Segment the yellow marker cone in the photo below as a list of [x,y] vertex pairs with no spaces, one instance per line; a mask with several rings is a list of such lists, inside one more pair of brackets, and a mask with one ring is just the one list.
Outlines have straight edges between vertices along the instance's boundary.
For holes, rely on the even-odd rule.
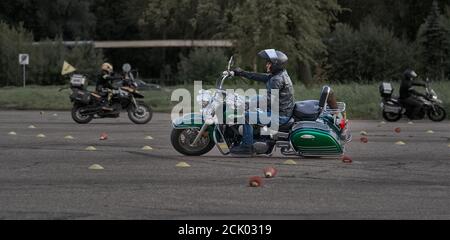
[[47,137],[43,134],[39,134],[35,137],[40,138],[44,138]]
[[94,164],[90,166],[89,169],[92,170],[104,170],[104,169],[101,165],[97,164]]
[[153,140],[154,138],[150,136],[146,136],[145,139],[146,140]]
[[62,71],[61,70],[61,75],[65,75],[76,71],[76,70],[73,66],[68,63],[69,62],[64,61]]
[[92,146],[87,147],[85,150],[90,151],[96,151],[96,148]]
[[428,130],[427,133],[430,134],[434,134],[434,131],[432,130]]
[[176,167],[183,168],[187,168],[192,166],[185,162],[181,162],[177,164]]
[[74,139],[74,137],[70,135],[66,136],[65,135],[64,139],[69,139],[70,140]]
[[8,135],[15,135],[13,136],[17,135],[17,133],[12,131],[13,132],[9,132]]
[[153,148],[149,146],[145,146],[141,149],[144,150],[148,151],[149,150],[153,150]]
[[369,134],[365,131],[361,131],[360,133],[362,136],[366,136]]
[[402,141],[399,141],[394,144],[398,145],[406,145],[406,143]]
[[286,165],[295,165],[298,163],[293,160],[288,160],[283,163]]
[[37,128],[33,125],[28,126],[29,129],[35,129]]

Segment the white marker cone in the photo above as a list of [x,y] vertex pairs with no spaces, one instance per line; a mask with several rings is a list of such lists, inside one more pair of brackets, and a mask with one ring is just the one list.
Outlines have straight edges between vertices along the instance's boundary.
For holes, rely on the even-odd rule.
[[39,134],[35,137],[40,138],[44,138],[47,137],[43,134]]
[[65,135],[64,139],[69,139],[70,140],[74,139],[74,137],[70,135],[66,136]]
[[87,147],[85,150],[90,151],[96,151],[96,148],[92,146]]
[[298,163],[293,160],[288,160],[283,163],[286,165],[295,165]]
[[8,135],[15,135],[13,136],[17,135],[17,133],[12,131],[13,132],[9,132]]
[[37,128],[33,125],[28,126],[29,129],[35,129]]
[[141,150],[147,150],[145,151],[152,150],[153,150],[153,148],[149,146],[145,146],[141,148],[143,149]]
[[399,141],[394,144],[398,145],[406,145],[406,143],[402,141]]
[[151,136],[147,136],[146,135],[145,140],[152,140],[155,139]]
[[97,164],[94,164],[90,166],[89,169],[92,170],[104,170],[104,169],[101,165]]
[[183,168],[188,168],[192,166],[185,162],[181,162],[177,164],[176,167]]

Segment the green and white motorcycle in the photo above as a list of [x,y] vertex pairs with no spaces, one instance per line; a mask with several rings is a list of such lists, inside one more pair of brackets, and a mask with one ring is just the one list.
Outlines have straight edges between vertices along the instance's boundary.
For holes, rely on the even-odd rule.
[[[351,141],[351,137],[345,111],[346,107],[345,103],[339,102],[338,109],[330,109],[326,104],[331,91],[330,87],[324,86],[319,100],[313,100],[297,102],[291,120],[280,126],[277,131],[270,130],[267,126],[258,124],[254,125],[254,144],[255,156],[272,156],[278,148],[282,154],[288,156],[311,157],[341,157],[345,150],[345,144]],[[230,155],[230,149],[240,143],[243,137],[242,122],[238,119],[243,116],[236,114],[236,108],[249,105],[249,102],[245,102],[244,98],[236,94],[229,96],[223,88],[224,81],[232,76],[230,69],[234,60],[231,58],[228,65],[228,71],[224,72],[222,78],[218,79],[214,93],[202,90],[197,99],[203,106],[203,113],[190,113],[172,121],[173,129],[171,135],[171,142],[173,146],[179,153],[189,156],[199,156],[208,153],[215,147],[224,155]],[[234,100],[234,104],[229,104],[230,99]],[[218,121],[218,117],[223,117],[222,121]]]

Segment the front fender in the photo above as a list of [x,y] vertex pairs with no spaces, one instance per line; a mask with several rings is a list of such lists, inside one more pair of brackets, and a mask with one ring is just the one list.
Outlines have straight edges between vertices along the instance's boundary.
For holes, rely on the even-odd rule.
[[176,129],[181,129],[196,128],[200,128],[203,126],[204,122],[204,120],[202,114],[196,113],[189,113],[191,114],[187,114],[182,117],[177,118],[172,121],[173,128]]

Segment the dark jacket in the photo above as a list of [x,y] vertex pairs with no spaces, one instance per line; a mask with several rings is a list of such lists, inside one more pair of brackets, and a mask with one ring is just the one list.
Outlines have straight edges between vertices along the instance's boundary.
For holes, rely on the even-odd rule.
[[108,74],[107,72],[103,72],[98,76],[96,84],[96,91],[99,92],[99,93],[104,91],[104,89],[114,89],[113,84],[112,86],[113,81],[121,79],[120,77],[114,76],[114,74]]
[[415,82],[412,80],[406,78],[402,80],[400,88],[400,99],[406,99],[413,95],[417,95],[421,96],[424,95],[420,93],[413,89],[414,86],[417,86],[426,87],[426,84],[422,82]]
[[243,71],[238,75],[252,80],[253,80],[265,83],[268,91],[267,107],[270,109],[271,101],[271,89],[279,89],[279,117],[292,117],[293,112],[295,103],[294,102],[294,91],[292,82],[286,70],[285,70],[272,74],[266,74],[247,72]]

